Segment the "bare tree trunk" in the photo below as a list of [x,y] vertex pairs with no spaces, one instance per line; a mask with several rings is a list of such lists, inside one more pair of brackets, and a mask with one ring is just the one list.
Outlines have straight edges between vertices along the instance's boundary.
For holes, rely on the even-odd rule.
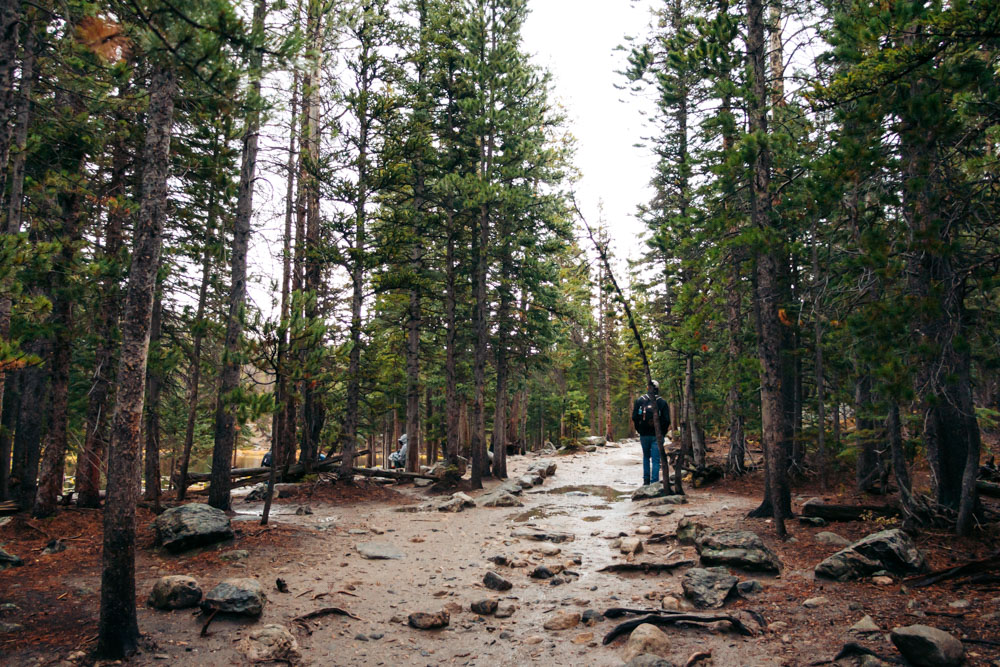
[[444,453],[446,462],[450,465],[454,464],[459,451],[459,407],[457,401],[457,355],[456,344],[457,332],[456,309],[456,281],[454,223],[452,215],[449,211],[447,217],[448,232],[445,263],[445,278],[446,282],[445,299],[445,326],[446,330],[445,341],[446,352],[445,367],[445,432]]
[[113,268],[102,280],[100,305],[96,325],[99,340],[88,399],[84,447],[78,458],[76,477],[77,499],[78,506],[95,508],[100,505],[100,483],[107,449],[109,400],[112,390],[114,356],[117,348],[117,330],[123,295],[119,282],[123,272],[119,267],[119,258],[123,244],[123,228],[128,211],[123,201],[125,193],[128,161],[125,135],[118,135],[115,140],[112,156],[112,173],[107,194],[115,203],[110,205],[107,214],[102,255]]
[[77,245],[81,235],[80,223],[83,184],[72,180],[65,186],[67,190],[59,197],[63,223],[58,240],[60,249],[53,270],[51,299],[53,304],[52,317],[51,395],[50,418],[44,453],[39,474],[39,484],[33,512],[37,518],[54,515],[63,484],[68,432],[68,410],[74,322],[73,315],[74,298],[72,283]]
[[104,658],[119,659],[135,651],[139,635],[136,612],[135,567],[135,512],[139,489],[139,446],[152,309],[167,205],[167,181],[169,170],[169,151],[176,84],[172,71],[159,64],[152,72],[143,165],[141,206],[134,232],[134,246],[122,330],[122,345],[117,376],[117,397],[111,432],[107,492],[104,516],[101,601],[97,653]]
[[821,489],[825,491],[827,487],[828,471],[828,465],[825,438],[825,395],[822,341],[823,333],[821,318],[820,268],[818,255],[817,244],[815,237],[817,231],[815,225],[813,231],[814,237],[812,243],[812,262],[814,285],[813,301],[814,331],[816,402],[817,426],[817,448],[819,472]]
[[154,365],[147,364],[146,387],[145,424],[143,431],[145,439],[144,473],[145,489],[144,499],[153,502],[155,512],[159,513],[161,492],[160,447],[160,422],[159,415],[162,380],[155,365],[160,361],[160,343],[162,324],[162,292],[158,289],[154,301],[151,322],[150,345],[150,354],[154,355]]
[[[786,480],[787,456],[785,404],[782,398],[782,334],[779,316],[780,297],[778,249],[774,238],[769,238],[771,247],[758,252],[756,273],[757,283],[756,296],[758,307],[758,349],[761,365],[761,397],[762,429],[768,494],[777,534],[781,537],[787,535],[784,522],[790,508],[790,496]],[[748,112],[750,133],[762,136],[754,158],[750,192],[752,224],[763,233],[773,237],[774,231],[770,220],[771,200],[769,191],[771,162],[770,150],[763,139],[767,132],[767,72],[765,64],[764,0],[747,0],[747,49],[751,73],[751,88]]]
[[[17,57],[22,4],[20,0],[0,0],[0,118],[5,120],[9,117],[13,99],[13,76]],[[11,138],[8,127],[0,128],[0,193],[4,192]]]
[[[189,366],[188,385],[188,411],[178,476],[178,487],[177,496],[178,500],[184,500],[186,493],[188,475],[197,417],[200,389],[202,348],[204,336],[204,319],[211,268],[211,256],[207,243],[203,253],[202,277],[193,329],[194,338]],[[208,204],[208,234],[212,233],[215,227],[216,205],[215,207],[214,189]]]
[[[235,404],[242,368],[241,344],[246,296],[247,255],[253,210],[253,192],[255,184],[260,118],[259,101],[261,85],[263,51],[259,49],[252,49],[249,63],[250,81],[248,98],[250,102],[243,139],[242,163],[238,190],[232,251],[232,272],[227,325],[215,418],[215,438],[212,463],[212,476],[209,492],[209,505],[222,510],[229,510],[231,503],[230,490],[231,486],[230,459],[236,447],[237,431]],[[260,41],[263,34],[267,0],[256,0],[252,24],[253,42]]]
[[687,354],[685,361],[685,377],[683,394],[688,427],[690,434],[693,460],[696,467],[705,467],[706,448],[703,436],[698,424],[695,396],[694,377],[694,359],[692,354]]

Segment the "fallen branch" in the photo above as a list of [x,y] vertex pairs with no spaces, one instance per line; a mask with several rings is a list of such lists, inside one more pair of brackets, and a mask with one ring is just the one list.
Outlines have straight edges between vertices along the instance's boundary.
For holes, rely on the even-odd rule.
[[[620,624],[610,631],[603,639],[603,644],[607,645],[623,634],[629,633],[640,625],[649,624],[660,626],[671,626],[680,623],[707,623],[719,621],[728,621],[736,631],[746,636],[753,636],[753,632],[740,621],[734,617],[727,615],[702,615],[691,613],[666,614],[661,611],[638,619],[631,620]],[[609,616],[606,611],[605,616]]]
[[906,579],[905,583],[911,587],[923,587],[947,580],[985,573],[990,574],[995,573],[1000,567],[1000,554],[996,554],[985,559],[970,562],[957,566],[931,572]]
[[702,652],[697,652],[691,655],[685,663],[683,667],[692,667],[698,662],[705,659],[709,659],[713,656],[710,651],[700,651]]
[[[262,477],[261,481],[265,481],[270,472],[271,467],[255,467],[253,468],[233,468],[230,474],[232,479]],[[314,463],[312,467],[312,472],[320,472],[332,469],[342,461],[342,455],[338,454]],[[188,484],[210,481],[211,473],[193,473],[188,473]],[[299,477],[305,474],[305,466],[300,463],[289,466],[287,479]],[[370,454],[370,448],[354,453],[354,459]],[[180,481],[175,474],[175,484]]]
[[329,615],[338,615],[345,616],[357,620],[363,620],[342,608],[335,607],[326,607],[294,618],[290,621],[299,625],[311,636],[312,631],[309,627],[307,621]]
[[982,639],[974,638],[962,638],[961,641],[967,643],[980,645],[984,645],[994,647],[1000,647],[1000,641]]
[[641,572],[646,573],[657,572],[670,572],[675,569],[682,567],[691,566],[695,564],[693,560],[684,560],[671,563],[652,563],[648,562],[636,563],[620,563],[609,565],[596,571],[599,572],[607,572],[611,573],[630,572]]
[[215,609],[211,611],[203,625],[200,632],[200,636],[204,637],[208,636],[208,630],[209,626],[215,617],[218,613],[219,609]]

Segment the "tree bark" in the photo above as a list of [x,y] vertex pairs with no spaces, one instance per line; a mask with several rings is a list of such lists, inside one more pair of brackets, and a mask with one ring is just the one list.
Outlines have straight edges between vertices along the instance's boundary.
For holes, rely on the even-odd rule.
[[[13,101],[13,79],[18,49],[22,1],[18,0],[0,0],[0,119],[8,119]],[[0,194],[5,190],[11,136],[7,127],[0,128]]]
[[145,491],[142,499],[153,502],[154,512],[159,513],[161,492],[160,447],[160,421],[159,417],[162,382],[159,371],[155,366],[161,362],[160,342],[162,327],[162,290],[157,289],[152,312],[150,330],[150,353],[153,357],[153,364],[147,363],[144,436],[145,440],[144,473]]
[[751,87],[748,107],[749,129],[757,138],[758,146],[754,157],[750,191],[752,224],[767,236],[767,247],[758,251],[756,273],[757,285],[756,293],[758,316],[758,353],[761,365],[761,397],[762,431],[768,494],[777,534],[781,537],[786,536],[785,519],[790,513],[790,495],[786,480],[787,460],[787,418],[782,393],[782,325],[780,320],[779,251],[770,219],[771,213],[770,181],[771,157],[767,141],[768,130],[767,111],[767,72],[765,64],[765,36],[763,10],[763,0],[747,0],[747,49],[751,75]]
[[123,243],[123,228],[128,210],[125,201],[128,160],[126,138],[118,134],[112,152],[112,172],[107,195],[111,201],[108,208],[102,255],[112,268],[102,279],[100,303],[96,326],[99,339],[88,399],[84,447],[78,458],[76,477],[79,507],[97,508],[100,504],[100,483],[106,455],[109,401],[112,389],[114,355],[117,348],[117,332],[123,297],[119,284],[123,272],[118,265]]
[[106,506],[103,521],[102,587],[97,652],[102,658],[119,659],[135,651],[139,635],[136,612],[135,567],[135,512],[139,489],[139,444],[143,407],[145,379],[153,301],[167,206],[167,181],[169,173],[169,155],[176,84],[173,71],[162,65],[155,65],[151,77],[146,139],[143,157],[142,200],[134,232],[134,246],[122,330],[122,345],[117,376],[117,397],[111,432]]
[[694,380],[694,358],[692,354],[687,354],[685,361],[685,376],[684,391],[685,411],[687,415],[687,422],[691,435],[692,453],[694,465],[699,468],[705,466],[706,448],[703,436],[698,424]]
[[[227,325],[215,418],[215,438],[212,463],[213,476],[208,504],[224,511],[230,510],[231,501],[229,483],[230,460],[233,455],[237,440],[236,403],[242,368],[241,343],[246,300],[247,255],[251,226],[260,123],[260,98],[263,55],[262,50],[254,48],[251,52],[249,67],[250,81],[248,95],[249,107],[243,139],[242,161],[238,191],[232,251],[232,272]],[[255,44],[262,40],[267,0],[255,0],[252,28],[252,40]]]

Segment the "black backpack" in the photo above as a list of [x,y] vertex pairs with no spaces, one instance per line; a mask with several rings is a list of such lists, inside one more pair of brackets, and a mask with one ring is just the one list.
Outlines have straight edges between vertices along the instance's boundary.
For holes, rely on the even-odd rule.
[[651,398],[648,394],[644,394],[640,399],[639,412],[639,422],[636,427],[655,433],[655,420],[657,411],[657,407],[655,398]]

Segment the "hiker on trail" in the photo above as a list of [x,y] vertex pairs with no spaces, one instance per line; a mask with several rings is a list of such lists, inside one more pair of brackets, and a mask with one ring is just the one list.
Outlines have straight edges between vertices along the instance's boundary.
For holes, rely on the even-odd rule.
[[405,433],[398,438],[399,449],[395,452],[391,453],[389,457],[390,467],[393,468],[405,468],[408,449],[408,437]]
[[660,466],[660,454],[656,439],[654,420],[657,411],[659,414],[661,433],[665,435],[669,429],[670,421],[668,404],[659,394],[659,385],[657,381],[651,381],[652,392],[643,395],[636,399],[633,409],[632,420],[639,435],[643,454],[643,475],[644,485],[648,485],[652,482],[659,480]]

